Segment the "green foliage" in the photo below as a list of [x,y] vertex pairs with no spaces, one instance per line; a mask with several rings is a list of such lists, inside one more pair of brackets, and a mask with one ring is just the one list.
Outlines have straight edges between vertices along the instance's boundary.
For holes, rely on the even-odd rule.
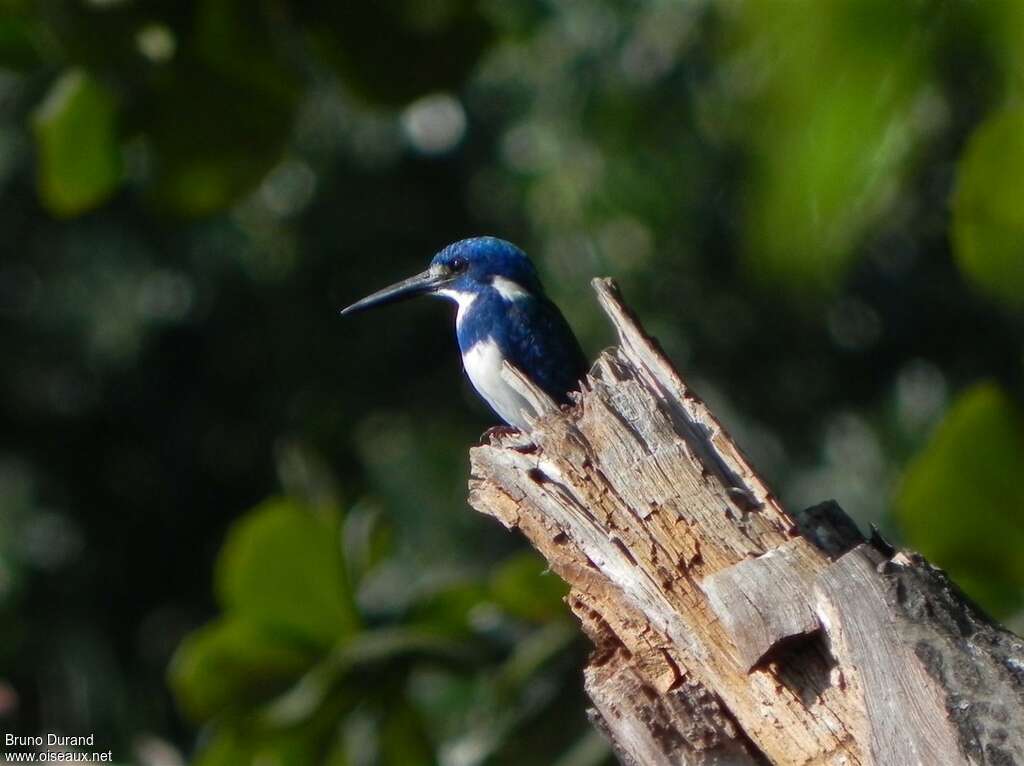
[[[425,725],[426,711],[407,694],[411,677],[425,669],[450,677],[472,677],[480,663],[498,662],[491,681],[464,691],[454,705],[461,710],[472,700],[482,715],[481,701],[495,708],[484,716],[490,751],[498,752],[535,709],[519,700],[541,678],[572,636],[560,601],[565,589],[552,576],[542,577],[539,562],[534,555],[517,555],[498,565],[490,584],[472,579],[414,593],[410,603],[375,623],[357,612],[355,587],[371,586],[376,573],[389,566],[393,551],[365,503],[348,524],[332,506],[312,507],[284,497],[265,502],[234,524],[219,555],[216,575],[223,615],[190,635],[179,647],[170,670],[170,680],[181,708],[209,730],[196,762],[203,766],[248,763],[265,756],[283,764],[381,763],[398,765],[434,763],[442,739]],[[486,652],[479,651],[482,636],[473,623],[487,613],[488,630],[506,634]],[[342,540],[342,528],[364,538],[356,545]],[[345,551],[359,555],[362,566],[347,565]],[[506,661],[501,659],[511,638],[516,646]],[[288,452],[291,466],[300,453]]]
[[[136,180],[156,209],[187,217],[206,216],[225,209],[252,191],[281,159],[303,96],[315,80],[301,76],[302,68],[319,67],[295,54],[302,49],[314,52],[366,101],[396,105],[434,91],[452,88],[462,81],[491,40],[491,29],[475,2],[460,0],[430,4],[402,3],[395,7],[362,4],[340,6],[289,2],[278,5],[244,3],[237,0],[197,0],[143,12],[127,3],[44,8],[31,15],[23,8],[0,21],[0,63],[22,67],[37,63],[40,53],[69,67],[40,108],[36,125],[41,199],[57,216],[73,216],[93,208],[109,196],[120,179],[120,145],[113,125],[124,122],[126,142],[133,142],[140,160]],[[83,64],[116,80],[124,109],[79,69]],[[391,30],[387,44],[380,44],[383,29]]]
[[788,291],[832,291],[853,264],[858,238],[892,203],[907,170],[913,144],[920,139],[921,125],[915,125],[914,107],[927,83],[928,34],[914,34],[922,21],[907,4],[842,0],[838,2],[765,4],[753,7],[730,30],[738,39],[731,44],[730,56],[744,74],[758,70],[750,95],[743,99],[736,129],[752,153],[752,170],[747,198],[744,255],[748,269],[755,276]]
[[45,100],[35,112],[32,119],[39,161],[38,181],[40,196],[53,213],[64,216],[74,215],[92,208],[104,201],[116,188],[120,179],[121,168],[114,99],[96,80],[83,70],[74,69],[64,73],[54,84]]
[[965,391],[953,406],[922,453],[910,464],[896,502],[897,517],[909,544],[942,565],[965,591],[1002,618],[1024,604],[1024,490],[1018,478],[1024,474],[1024,415],[999,386],[985,382]]
[[432,743],[427,733],[423,719],[412,705],[400,703],[390,708],[381,725],[380,738],[381,746],[379,763],[396,766],[428,766],[437,762]]
[[259,507],[234,526],[221,553],[217,569],[217,591],[223,608],[271,634],[281,634],[321,648],[352,634],[359,627],[351,592],[347,581],[339,521],[333,509],[313,511],[288,500],[273,500]]
[[1024,109],[1016,108],[995,112],[976,129],[959,164],[957,186],[953,207],[953,241],[958,264],[974,285],[1010,308],[1024,308],[1024,205],[1020,204],[1024,196]]
[[190,636],[180,647],[171,670],[172,684],[184,708],[199,721],[262,702],[281,692],[336,642],[354,634],[358,624],[342,558],[339,521],[333,508],[314,510],[285,499],[271,500],[237,522],[229,534],[217,565],[217,590],[226,615]]
[[194,720],[205,720],[266,699],[286,688],[299,674],[308,669],[313,660],[309,650],[277,636],[242,618],[232,615],[208,624],[188,637],[178,649],[170,674],[173,687],[182,706]]

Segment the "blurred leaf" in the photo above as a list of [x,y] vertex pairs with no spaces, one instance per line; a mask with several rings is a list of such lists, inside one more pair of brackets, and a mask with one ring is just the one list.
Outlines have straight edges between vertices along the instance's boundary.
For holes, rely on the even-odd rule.
[[517,689],[539,673],[542,667],[563,653],[578,637],[577,627],[566,621],[559,621],[545,624],[517,642],[513,653],[506,661],[496,679],[498,683],[505,691]]
[[507,559],[496,569],[491,578],[490,589],[494,601],[509,614],[524,620],[543,622],[567,615],[563,599],[568,593],[568,586],[555,574],[547,570],[547,565],[539,556],[531,552],[523,552]]
[[996,65],[996,70],[985,83],[976,83],[975,87],[983,92],[991,87],[993,99],[1001,99],[1006,94],[1024,94],[1024,51],[1019,41],[1024,38],[1024,5],[1016,0],[992,0],[976,6],[965,5],[958,8],[958,21],[966,19],[966,30],[977,28],[980,38],[977,44]]
[[426,766],[437,762],[432,744],[423,720],[415,709],[403,698],[395,700],[388,710],[380,730],[381,756],[381,763],[386,766]]
[[477,660],[472,646],[445,638],[429,631],[418,628],[396,627],[365,631],[339,646],[262,711],[261,719],[275,726],[293,725],[309,718],[319,709],[334,687],[350,673],[358,671],[372,672],[397,661],[415,658],[426,658],[446,664],[464,665],[466,660]]
[[433,665],[420,665],[412,671],[407,688],[409,698],[421,712],[434,736],[441,739],[448,739],[463,733],[466,720],[481,709],[481,674],[473,675],[455,672]]
[[227,617],[211,623],[189,635],[176,651],[169,672],[170,682],[179,704],[195,720],[206,720],[228,709],[238,709],[269,698],[281,692],[313,662],[314,656],[291,643],[271,636],[254,625],[232,617]]
[[858,238],[893,201],[907,168],[915,140],[914,104],[925,83],[929,35],[910,35],[920,22],[911,6],[874,0],[840,0],[831,3],[752,5],[727,31],[740,41],[733,51],[732,67],[751,78],[734,86],[752,91],[740,114],[728,118],[750,150],[752,168],[746,201],[745,258],[747,269],[757,278],[792,292],[831,291],[851,264]]
[[114,191],[120,180],[120,156],[115,123],[115,107],[113,97],[83,70],[73,69],[61,76],[33,115],[32,119],[38,154],[38,182],[41,200],[53,213],[64,216],[76,215],[100,204]]
[[[450,513],[453,503],[461,503],[464,496],[464,436],[450,421],[413,417],[408,410],[405,415],[376,414],[364,419],[355,433],[357,447],[370,477],[387,506],[389,516],[418,542],[418,548],[433,551],[434,556],[457,560],[460,546],[453,544],[452,535],[470,516]],[[422,444],[460,446],[454,449],[421,449]],[[437,518],[451,517],[460,526],[438,525]]]
[[473,610],[489,602],[487,590],[482,583],[471,581],[458,583],[430,593],[418,601],[413,608],[409,618],[417,624],[429,627],[432,630],[459,634],[472,631],[470,618]]
[[300,87],[297,76],[281,62],[287,59],[275,45],[274,26],[280,27],[281,18],[268,19],[270,4],[245,2],[241,0],[203,0],[199,2],[194,40],[198,52],[204,61],[228,78],[247,85],[254,90],[287,102],[298,95]]
[[[335,69],[349,87],[370,102],[400,105],[433,91],[457,89],[492,39],[493,32],[474,0],[442,0],[430,3],[417,3],[407,0],[397,3],[333,3],[303,4],[296,12],[322,55]],[[382,35],[386,35],[387,44],[381,45]]]
[[965,591],[998,616],[1007,614],[1024,603],[1024,486],[1018,479],[1024,474],[1024,415],[996,384],[986,383],[965,391],[953,406],[922,453],[910,465],[897,498],[896,512],[909,544],[946,569]]
[[193,766],[230,766],[230,764],[243,764],[252,762],[253,750],[253,740],[242,733],[228,727],[223,727],[215,732],[210,739],[200,750],[199,754],[193,760]]
[[[341,493],[329,466],[324,458],[313,449],[297,439],[281,439],[276,450],[276,464],[279,480],[287,495],[294,498],[311,508],[339,506],[341,501]],[[350,511],[346,516],[346,529],[349,524]]]
[[142,111],[141,126],[154,153],[154,176],[146,191],[157,205],[177,214],[189,216],[209,215],[226,207],[257,185],[280,160],[294,113],[294,100],[244,82],[234,80],[198,61],[186,60],[162,78],[149,95],[148,106]]
[[1024,109],[1016,108],[995,113],[984,121],[975,131],[959,164],[957,186],[953,204],[953,234],[954,250],[959,267],[971,281],[993,298],[1015,308],[1024,307],[1024,205],[1020,204],[1024,197]]
[[229,533],[217,565],[217,590],[224,607],[230,612],[267,630],[300,638],[315,645],[328,646],[358,629],[358,620],[347,580],[342,552],[340,526],[332,514],[317,515],[287,499],[267,501],[236,523]]
[[400,626],[365,631],[335,651],[330,660],[336,668],[348,670],[391,661],[400,657],[418,656],[446,662],[451,661],[459,662],[468,659],[475,659],[472,648],[467,643],[453,640],[421,626]]
[[312,732],[305,728],[268,731],[236,723],[218,728],[209,742],[201,748],[199,755],[193,762],[193,766],[241,766],[261,764],[272,764],[276,766],[306,766],[323,763],[319,756],[323,748],[323,734],[319,731]]
[[10,11],[6,13],[0,2],[0,62],[0,66],[16,69],[25,69],[40,62],[40,38],[44,33],[38,20],[26,14]]
[[597,729],[591,729],[583,734],[576,743],[555,762],[554,766],[598,766],[614,763],[612,753],[607,740]]
[[190,12],[189,3],[148,3],[143,7],[136,3],[122,2],[88,2],[49,4],[29,0],[28,4],[34,8],[33,16],[39,20],[45,32],[42,37],[54,59],[75,64],[97,74],[101,73],[125,86],[144,73],[146,61],[140,53],[136,35],[144,24],[156,21],[174,26],[175,18],[185,20]]
[[350,569],[350,576],[354,582],[358,582],[390,553],[394,547],[394,525],[379,507],[361,503],[352,508],[346,515],[344,526],[345,557]]

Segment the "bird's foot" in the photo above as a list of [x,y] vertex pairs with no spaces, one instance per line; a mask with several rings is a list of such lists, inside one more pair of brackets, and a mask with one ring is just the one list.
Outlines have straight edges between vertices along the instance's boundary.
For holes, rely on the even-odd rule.
[[494,441],[496,437],[508,436],[519,433],[518,429],[507,425],[497,425],[489,428],[480,436],[480,443],[486,443]]

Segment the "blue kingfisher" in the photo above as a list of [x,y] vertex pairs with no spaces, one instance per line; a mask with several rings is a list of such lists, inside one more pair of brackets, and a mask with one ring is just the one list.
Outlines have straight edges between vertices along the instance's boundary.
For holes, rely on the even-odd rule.
[[526,415],[534,410],[501,374],[504,362],[509,362],[560,405],[569,402],[569,392],[577,389],[588,368],[579,343],[563,315],[545,293],[532,263],[522,250],[506,241],[492,237],[476,237],[452,243],[433,256],[428,270],[370,295],[340,311],[345,315],[420,295],[438,295],[458,304],[455,325],[464,368],[476,391],[504,422],[521,430],[529,429]]

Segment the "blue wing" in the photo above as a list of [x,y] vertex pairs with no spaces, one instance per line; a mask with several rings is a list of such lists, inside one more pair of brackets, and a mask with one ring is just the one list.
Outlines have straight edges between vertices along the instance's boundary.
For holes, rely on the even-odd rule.
[[503,356],[520,370],[558,403],[568,403],[568,391],[576,390],[587,371],[587,363],[579,343],[559,309],[544,296],[531,296],[510,302],[495,296],[480,296],[458,330],[459,342],[464,353],[478,341],[492,338],[496,341]]

